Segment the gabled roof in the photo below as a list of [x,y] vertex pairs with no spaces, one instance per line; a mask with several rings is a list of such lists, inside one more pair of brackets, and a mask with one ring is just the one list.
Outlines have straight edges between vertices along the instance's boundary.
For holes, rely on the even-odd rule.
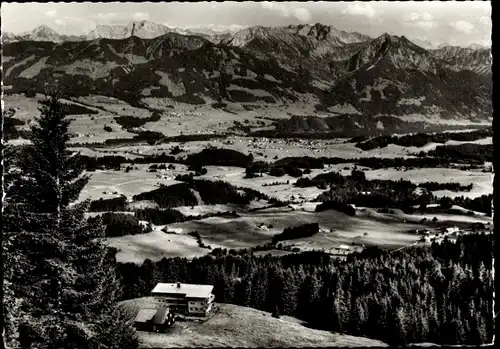
[[134,322],[144,323],[151,322],[158,325],[164,324],[166,320],[169,313],[169,308],[148,308],[144,309],[140,309],[138,313],[135,318]]
[[140,309],[138,313],[135,318],[134,322],[138,322],[145,323],[151,321],[157,312],[157,309]]
[[157,309],[157,311],[152,320],[153,323],[158,325],[162,325],[166,321],[169,310],[168,308],[159,308],[161,309]]
[[173,294],[184,295],[189,298],[208,298],[212,292],[214,286],[210,285],[184,284],[180,284],[180,288],[176,283],[158,283],[154,289],[152,290],[152,294],[157,294],[162,293]]

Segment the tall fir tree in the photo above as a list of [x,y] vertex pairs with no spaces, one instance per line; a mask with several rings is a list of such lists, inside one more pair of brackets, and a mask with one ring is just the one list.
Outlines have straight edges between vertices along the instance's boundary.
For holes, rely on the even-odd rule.
[[14,180],[10,188],[11,198],[5,217],[9,219],[10,242],[15,256],[25,261],[24,279],[11,275],[15,299],[23,299],[29,310],[29,320],[19,321],[18,329],[21,348],[137,348],[137,337],[125,315],[116,303],[120,294],[119,285],[115,273],[115,262],[104,242],[104,227],[99,220],[89,221],[84,216],[89,202],[77,202],[81,191],[89,180],[79,156],[72,153],[68,148],[69,137],[65,106],[56,97],[52,96],[41,102],[41,116],[37,120],[38,126],[32,126],[29,139],[32,143],[15,164],[20,173]]

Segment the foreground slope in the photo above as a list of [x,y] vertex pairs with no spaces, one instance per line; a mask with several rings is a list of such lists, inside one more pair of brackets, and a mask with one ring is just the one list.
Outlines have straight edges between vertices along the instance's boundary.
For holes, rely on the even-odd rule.
[[[214,312],[207,321],[199,323],[188,321],[184,322],[178,321],[166,334],[139,332],[140,347],[147,348],[192,347],[345,347],[388,346],[381,341],[365,338],[331,333],[327,331],[315,330],[304,326],[295,318],[284,316],[280,319],[273,318],[270,313],[234,305],[217,303]],[[122,302],[132,317],[141,307],[146,307],[154,301],[149,297],[145,297]]]

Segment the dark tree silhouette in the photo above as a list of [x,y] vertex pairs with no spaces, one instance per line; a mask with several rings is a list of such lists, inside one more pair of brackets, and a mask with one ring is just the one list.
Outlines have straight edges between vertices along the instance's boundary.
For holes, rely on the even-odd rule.
[[30,134],[31,147],[15,162],[21,173],[14,180],[10,189],[11,197],[5,215],[8,220],[8,227],[13,256],[26,263],[17,266],[23,269],[9,275],[14,290],[13,297],[23,307],[29,307],[29,313],[18,320],[18,330],[21,347],[54,348],[89,348],[104,347],[111,348],[136,347],[138,342],[130,323],[118,320],[120,312],[115,303],[121,296],[118,280],[114,271],[114,257],[103,243],[104,229],[99,221],[88,222],[83,215],[88,208],[88,202],[79,203],[75,202],[90,177],[84,173],[78,154],[73,154],[67,149],[69,121],[65,119],[66,110],[56,97],[50,97],[41,102],[39,124],[32,127]]

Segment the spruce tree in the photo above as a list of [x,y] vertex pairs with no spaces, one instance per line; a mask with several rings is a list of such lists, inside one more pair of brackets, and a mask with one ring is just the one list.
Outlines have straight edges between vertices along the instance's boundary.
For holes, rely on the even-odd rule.
[[[9,205],[9,228],[14,250],[27,262],[23,280],[13,275],[15,298],[24,299],[29,304],[31,318],[18,324],[22,348],[133,348],[138,345],[135,333],[116,303],[119,296],[119,284],[115,275],[115,262],[104,242],[104,229],[99,220],[88,221],[84,216],[89,202],[77,202],[80,193],[89,180],[78,154],[72,154],[67,145],[69,138],[65,107],[56,97],[52,96],[41,102],[41,116],[37,120],[38,126],[32,126],[29,139],[32,143],[16,164],[20,171],[11,187],[12,199]],[[109,343],[108,338],[113,338],[115,342]],[[119,332],[122,336],[117,338]]]
[[26,298],[19,297],[20,291],[25,289],[22,284],[26,279],[24,273],[29,273],[31,266],[22,252],[23,243],[22,245],[23,237],[19,235],[26,234],[14,228],[14,223],[19,216],[19,212],[12,209],[12,187],[13,179],[18,175],[14,163],[19,151],[17,151],[11,146],[2,147],[2,184],[3,194],[2,217],[1,221],[2,227],[2,253],[3,299],[3,304],[2,308],[4,323],[2,334],[4,348],[19,347],[19,324],[24,321],[29,321],[29,305],[26,305]]

